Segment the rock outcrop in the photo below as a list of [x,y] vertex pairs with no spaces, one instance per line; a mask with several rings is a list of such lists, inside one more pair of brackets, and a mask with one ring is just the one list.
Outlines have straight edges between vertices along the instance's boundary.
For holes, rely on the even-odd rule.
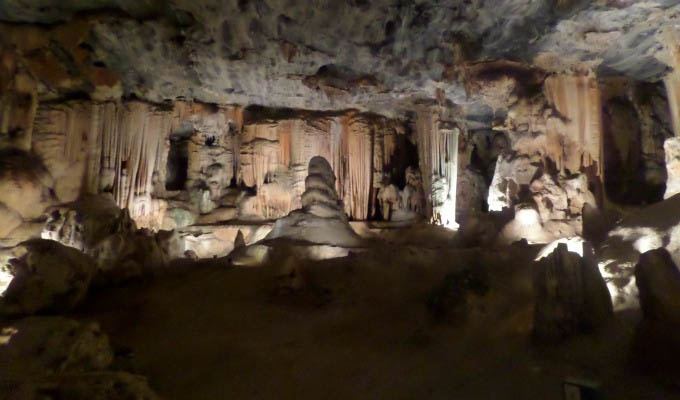
[[665,248],[677,264],[680,260],[680,222],[677,211],[680,207],[680,195],[675,195],[667,199],[643,208],[620,219],[609,231],[598,252],[600,270],[608,285],[617,309],[638,307],[638,291],[635,281],[634,270],[641,254],[653,249]]
[[666,373],[677,375],[678,369],[677,360],[680,355],[680,340],[678,336],[680,329],[680,271],[667,250],[662,247],[642,254],[635,268],[635,275],[643,317],[637,329],[635,347],[635,356],[641,363],[643,367],[649,370],[657,370],[662,369]]
[[551,254],[534,264],[534,288],[535,294],[533,338],[540,343],[558,342],[576,334],[591,331],[599,327],[613,312],[610,296],[605,283],[597,267],[590,246],[584,246],[584,256],[569,251],[567,243],[559,243]]
[[680,328],[680,271],[667,250],[662,247],[642,254],[635,268],[636,283],[638,287],[641,308],[646,321],[655,321]]
[[179,235],[172,231],[161,231],[154,233],[144,229],[138,229],[127,209],[121,210],[109,194],[85,197],[75,202],[48,209],[48,218],[42,233],[43,239],[51,239],[84,252],[93,258],[93,276],[96,284],[114,282],[141,275],[153,273],[166,267],[170,260],[184,257],[184,245]]
[[111,370],[115,354],[107,338],[96,323],[84,323],[61,317],[31,317],[4,324],[0,329],[0,363],[5,366],[12,366],[3,369],[0,397],[10,399],[35,400],[48,398],[66,398],[78,400],[95,399],[130,398],[145,400],[158,399],[156,395],[149,387],[145,378],[125,371]]
[[17,379],[23,377],[69,373],[80,373],[107,369],[114,359],[114,354],[107,337],[101,331],[99,326],[95,323],[86,324],[62,317],[28,317],[6,325],[2,329],[3,344],[0,348],[0,361],[4,365],[13,365],[4,371],[4,379]]
[[66,311],[78,305],[84,298],[96,269],[92,258],[73,248],[65,246],[55,241],[39,239],[32,239],[19,245],[14,251],[16,257],[10,260],[10,272],[13,278],[0,300],[0,313],[11,314],[33,314],[39,312],[54,311]]

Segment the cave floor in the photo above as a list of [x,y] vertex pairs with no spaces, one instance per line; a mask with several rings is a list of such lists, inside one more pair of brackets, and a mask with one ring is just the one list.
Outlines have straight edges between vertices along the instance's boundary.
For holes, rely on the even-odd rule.
[[[387,246],[343,259],[301,263],[296,270],[304,283],[295,291],[285,291],[291,276],[281,260],[259,268],[232,268],[220,259],[175,266],[173,272],[147,280],[97,292],[73,315],[80,319],[98,321],[116,347],[130,349],[136,372],[148,377],[151,387],[166,399],[313,399],[558,399],[563,397],[562,382],[569,377],[599,381],[608,399],[677,398],[678,390],[631,370],[628,354],[637,316],[617,314],[608,325],[594,334],[581,336],[556,347],[537,347],[530,344],[532,313],[531,264],[536,248],[510,248],[506,253],[483,250],[426,249],[409,246]],[[468,265],[484,265],[489,272],[489,292],[481,299],[468,301],[467,318],[435,322],[425,303],[446,274]]]

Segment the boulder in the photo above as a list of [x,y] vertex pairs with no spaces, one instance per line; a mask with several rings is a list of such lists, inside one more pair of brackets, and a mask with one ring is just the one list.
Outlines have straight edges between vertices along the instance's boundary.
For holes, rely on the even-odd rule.
[[107,370],[111,367],[114,357],[114,352],[109,343],[107,336],[103,334],[96,323],[84,323],[61,317],[30,317],[4,324],[0,329],[0,365],[12,367],[1,369],[0,399],[35,400],[50,398],[91,400],[122,399],[154,399],[158,398],[149,387],[145,378],[128,372]]
[[680,370],[676,362],[680,356],[680,272],[667,250],[663,248],[659,248],[645,252],[641,255],[635,269],[635,275],[643,317],[637,328],[634,343],[634,355],[636,364],[647,371],[659,371],[672,376],[676,379]]
[[14,314],[31,314],[44,311],[65,311],[71,309],[82,301],[86,294],[96,267],[92,258],[73,248],[65,246],[55,241],[39,239],[32,239],[20,244],[15,250],[15,258],[10,260],[9,270],[13,278],[0,301],[0,310],[5,313]]
[[635,276],[638,289],[641,309],[646,320],[657,321],[680,327],[680,273],[669,252],[663,247],[645,252],[641,255],[635,269]]
[[50,375],[64,373],[79,373],[107,368],[113,360],[114,355],[109,343],[107,336],[103,334],[97,323],[81,323],[77,321],[61,317],[29,317],[5,325],[0,332],[0,337],[4,345],[0,346],[0,364],[13,366],[5,371],[7,379],[16,379],[28,376]]
[[597,267],[590,246],[584,244],[583,257],[577,253],[569,251],[567,243],[558,243],[553,252],[535,263],[533,282],[535,294],[533,337],[538,343],[551,343],[558,342],[576,334],[589,332],[599,327],[613,312],[611,299],[605,283]]

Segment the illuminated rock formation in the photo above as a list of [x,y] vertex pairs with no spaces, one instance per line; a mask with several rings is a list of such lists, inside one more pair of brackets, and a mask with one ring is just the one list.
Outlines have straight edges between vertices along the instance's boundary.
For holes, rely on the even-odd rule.
[[673,137],[665,141],[663,147],[665,155],[667,177],[666,186],[666,190],[664,195],[664,199],[669,198],[680,192],[680,137]]
[[602,153],[602,131],[600,91],[595,77],[585,76],[558,75],[546,78],[545,87],[545,94],[548,101],[559,115],[549,118],[546,122],[546,156],[556,163],[557,168],[561,171],[565,169],[573,173],[593,167],[594,175],[602,179],[603,174]]
[[94,262],[92,266],[95,283],[117,282],[144,274],[152,274],[165,267],[170,260],[183,257],[185,248],[182,240],[174,232],[162,231],[154,234],[146,230],[138,230],[127,209],[120,210],[109,194],[85,197],[76,202],[48,209],[48,219],[42,232],[42,238],[56,241],[92,256]]
[[358,236],[352,229],[335,190],[335,176],[329,162],[322,157],[316,156],[309,161],[308,174],[305,180],[305,191],[301,198],[302,208],[292,212],[287,216],[276,221],[271,233],[267,235],[266,239],[289,239],[308,243],[344,247],[360,247],[361,242]]
[[426,196],[425,215],[431,217],[433,222],[449,227],[456,227],[456,201],[458,170],[458,138],[461,131],[456,127],[448,127],[446,122],[442,121],[442,110],[434,109],[425,109],[419,111],[417,115],[416,128],[420,168],[423,175],[423,185]]

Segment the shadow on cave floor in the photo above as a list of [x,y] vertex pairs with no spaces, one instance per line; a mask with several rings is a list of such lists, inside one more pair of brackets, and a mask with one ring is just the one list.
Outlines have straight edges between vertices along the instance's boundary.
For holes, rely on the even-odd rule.
[[[564,378],[573,377],[600,381],[608,399],[671,398],[671,389],[630,371],[628,357],[636,316],[617,316],[596,334],[582,336],[550,348],[532,346],[529,340],[533,313],[530,264],[537,250],[530,248],[510,248],[502,252],[473,249],[428,250],[411,246],[387,246],[347,258],[315,262],[282,261],[257,268],[232,268],[219,259],[184,265],[172,274],[95,293],[75,317],[99,321],[114,345],[132,349],[137,372],[147,376],[152,387],[163,397],[171,399],[303,399],[307,398],[340,399],[560,399]],[[445,320],[435,319],[428,305],[446,275],[472,267],[484,269],[489,291],[448,305],[458,310]]]

